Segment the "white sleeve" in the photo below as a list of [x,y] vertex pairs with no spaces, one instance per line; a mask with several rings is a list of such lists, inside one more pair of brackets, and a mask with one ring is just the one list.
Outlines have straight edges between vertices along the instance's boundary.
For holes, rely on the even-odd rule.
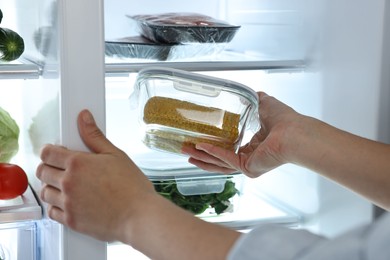
[[390,215],[386,215],[375,223],[360,228],[334,239],[329,239],[316,235],[304,230],[295,230],[280,226],[274,225],[266,225],[260,226],[248,233],[241,235],[229,253],[228,260],[248,260],[252,259],[279,260],[290,259],[309,260],[330,260],[361,259],[386,260],[390,259]]

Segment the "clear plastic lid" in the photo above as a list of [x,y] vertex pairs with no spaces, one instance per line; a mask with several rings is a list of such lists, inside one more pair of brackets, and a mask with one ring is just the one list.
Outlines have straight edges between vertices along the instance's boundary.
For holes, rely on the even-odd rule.
[[[179,79],[177,87],[179,90],[192,92],[198,94],[209,96],[218,96],[221,91],[225,91],[241,95],[252,102],[256,106],[258,102],[258,97],[256,92],[252,89],[240,83],[224,79],[209,76],[177,69],[161,67],[150,67],[141,70],[138,74],[138,79],[146,78],[161,77],[165,77],[172,80]],[[192,82],[192,85],[188,84]],[[140,86],[138,83],[138,88]]]
[[189,176],[178,174],[175,176],[164,175],[160,176],[159,175],[149,176],[149,178],[155,185],[159,185],[160,182],[167,183],[174,183],[177,187],[178,191],[185,196],[199,195],[219,193],[223,192],[227,180],[235,182],[239,180],[243,175],[238,173],[231,175],[225,175],[213,173],[208,173],[201,175],[199,173],[200,170],[198,168],[198,173]]

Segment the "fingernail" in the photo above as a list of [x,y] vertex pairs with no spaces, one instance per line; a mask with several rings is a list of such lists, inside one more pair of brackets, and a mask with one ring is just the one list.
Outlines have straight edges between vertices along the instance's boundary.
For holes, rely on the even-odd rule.
[[198,143],[200,144],[196,144],[195,147],[197,150],[203,150],[207,149],[208,145],[209,144],[203,143]]
[[82,116],[83,122],[86,124],[94,124],[94,119],[92,115],[88,110],[84,110]]

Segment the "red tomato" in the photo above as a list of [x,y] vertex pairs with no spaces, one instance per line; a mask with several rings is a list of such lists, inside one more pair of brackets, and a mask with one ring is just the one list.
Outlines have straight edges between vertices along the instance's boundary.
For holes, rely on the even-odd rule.
[[26,174],[22,168],[16,165],[7,163],[0,163],[0,200],[12,199],[17,197],[23,194],[26,190],[28,186],[28,179]]

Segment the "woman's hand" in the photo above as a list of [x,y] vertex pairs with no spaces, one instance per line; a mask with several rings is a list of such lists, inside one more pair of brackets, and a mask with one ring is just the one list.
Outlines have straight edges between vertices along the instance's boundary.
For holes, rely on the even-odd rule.
[[258,92],[260,104],[259,109],[261,127],[260,131],[255,134],[249,143],[239,149],[237,153],[205,143],[199,144],[194,148],[184,147],[182,152],[190,156],[189,162],[205,170],[215,172],[225,173],[229,174],[238,171],[242,172],[250,177],[256,177],[281,165],[288,162],[288,148],[293,141],[294,137],[293,133],[299,128],[300,122],[304,116],[297,113],[291,108],[272,97],[262,92]]
[[146,177],[130,159],[124,153],[109,142],[97,127],[91,114],[85,110],[80,113],[78,121],[80,136],[93,153],[72,151],[60,146],[48,145],[43,148],[41,155],[42,162],[37,169],[36,175],[44,184],[41,193],[42,200],[48,203],[48,213],[49,217],[77,231],[91,235],[99,239],[108,241],[121,239],[124,235],[121,225],[133,217],[142,209],[141,205],[147,196],[155,194],[153,186]]

